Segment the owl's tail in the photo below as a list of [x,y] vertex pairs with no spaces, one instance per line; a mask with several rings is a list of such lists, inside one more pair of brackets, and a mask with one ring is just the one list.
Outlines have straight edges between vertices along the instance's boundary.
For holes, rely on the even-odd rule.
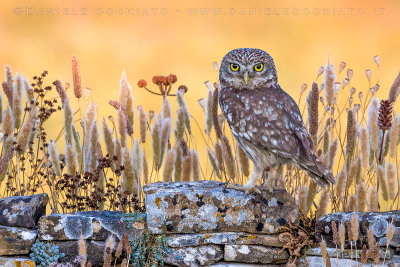
[[330,183],[335,184],[335,180],[332,173],[320,160],[316,155],[312,154],[310,154],[310,160],[309,160],[305,162],[298,162],[299,166],[320,186],[324,188],[330,185]]

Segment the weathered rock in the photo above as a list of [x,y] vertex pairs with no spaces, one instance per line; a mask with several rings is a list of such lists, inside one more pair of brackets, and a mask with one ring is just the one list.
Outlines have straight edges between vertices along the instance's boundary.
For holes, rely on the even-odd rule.
[[44,193],[40,194],[28,196],[19,196],[7,197],[0,200],[0,225],[14,227],[22,227],[30,229],[34,228],[40,217],[46,215],[46,206],[49,200],[48,195]]
[[87,212],[78,212],[71,214],[54,214],[47,216],[41,218],[39,222],[39,239],[48,241],[53,240],[76,240],[80,238],[81,232],[84,238],[84,239],[93,240],[105,240],[109,235],[113,234],[119,238],[121,238],[124,233],[128,233],[131,240],[134,235],[138,234],[144,227],[143,223],[136,223],[129,228],[128,223],[122,220],[124,213],[107,211],[89,211]]
[[250,264],[242,263],[224,262],[218,262],[209,266],[212,267],[282,267],[285,265],[279,264],[280,265],[270,264],[266,264],[268,265],[262,264],[263,265],[257,264]]
[[34,261],[33,261],[29,258],[25,257],[21,257],[15,256],[17,257],[0,257],[0,266],[5,267],[34,267],[35,265]]
[[212,245],[207,245],[203,246],[192,247],[182,248],[172,248],[173,252],[170,254],[168,256],[165,260],[166,263],[177,266],[207,266],[216,262],[223,258],[223,251],[220,246]]
[[[317,267],[326,266],[322,257],[316,256],[308,256],[306,257],[307,261],[307,265],[305,262],[304,258],[300,258],[297,263],[297,267]],[[330,258],[330,260],[332,267],[356,266],[361,266],[360,262],[354,260],[348,259],[344,259],[334,257]],[[369,262],[365,263],[367,264],[361,265],[364,267],[373,267],[377,266],[382,267],[399,267],[400,265],[400,256],[396,255],[391,259],[386,261],[384,265],[382,261],[379,265],[374,265],[373,263]]]
[[[392,239],[389,245],[398,248],[400,247],[400,211],[391,211],[387,212],[356,212],[359,223],[359,238],[357,242],[357,247],[361,249],[363,244],[367,244],[368,239],[367,234],[370,226],[377,242],[378,240],[381,246],[386,247],[386,235],[389,224],[392,220],[395,227],[395,231]],[[332,219],[338,226],[340,222],[344,223],[347,229],[348,222],[352,220],[353,213],[338,212],[336,213],[332,213],[324,216],[319,219],[316,224],[316,237],[317,241],[321,241],[322,237],[327,242],[327,246],[334,247],[331,225]],[[346,248],[350,248],[350,244],[347,237],[347,230],[346,232]]]
[[283,247],[284,243],[280,242],[278,238],[278,234],[252,234],[241,232],[224,232],[220,233],[193,234],[173,234],[167,236],[167,242],[169,247],[185,247],[202,245],[209,244],[221,245],[230,244],[262,245],[272,247]]
[[276,233],[279,227],[285,225],[289,217],[297,220],[298,212],[297,207],[292,197],[285,190],[277,190],[271,193],[264,191],[260,194],[250,194],[246,195],[244,192],[232,189],[227,189],[223,182],[209,181],[201,181],[197,182],[173,183],[157,183],[149,184],[144,187],[148,226],[150,231],[155,234],[167,233],[200,233],[223,232],[240,232],[244,231],[250,233]]
[[285,263],[289,256],[286,250],[279,254],[277,253],[280,249],[261,246],[255,245],[226,245],[224,251],[224,260],[227,261],[250,263],[257,263],[268,264],[272,263],[274,264]]
[[20,255],[29,254],[31,246],[32,246],[36,239],[37,234],[37,230],[32,230],[28,229],[11,227],[5,226],[0,226],[0,255]]
[[[339,259],[340,258],[349,259],[354,259],[356,258],[361,259],[362,250],[357,250],[345,249],[342,253],[339,247],[338,249],[338,253],[337,254],[336,248],[327,248],[327,252],[329,256],[329,257],[336,258],[338,254]],[[380,248],[379,255],[382,260],[385,258],[387,260],[392,258],[394,254],[394,250],[390,248],[386,251],[386,249],[384,248]],[[321,248],[317,247],[318,248],[311,248],[306,251],[306,255],[311,256],[322,256]]]
[[[86,240],[87,262],[91,262],[93,266],[102,266],[104,257],[105,245],[105,241]],[[58,246],[59,246],[59,252],[66,255],[60,259],[59,262],[73,262],[79,255],[79,249],[77,241],[57,241],[51,243]]]

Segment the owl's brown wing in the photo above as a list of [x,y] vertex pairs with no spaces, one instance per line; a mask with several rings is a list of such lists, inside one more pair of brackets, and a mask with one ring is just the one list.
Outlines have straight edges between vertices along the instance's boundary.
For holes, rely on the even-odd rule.
[[334,183],[333,175],[328,170],[313,153],[313,142],[304,124],[298,107],[294,100],[279,87],[272,87],[270,88],[263,88],[251,91],[247,90],[232,92],[229,94],[221,95],[221,106],[233,133],[238,138],[242,138],[256,146],[258,149],[262,149],[270,151],[297,164],[306,171],[321,185],[327,185],[329,181]]

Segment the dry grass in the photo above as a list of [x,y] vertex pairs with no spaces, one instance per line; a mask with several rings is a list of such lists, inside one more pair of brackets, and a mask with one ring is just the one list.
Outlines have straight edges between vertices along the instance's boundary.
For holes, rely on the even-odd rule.
[[[174,74],[153,77],[151,87],[143,78],[133,90],[124,71],[121,75],[119,101],[110,100],[110,104],[116,108],[116,115],[106,118],[97,118],[97,104],[88,104],[86,116],[82,117],[81,107],[76,111],[72,110],[70,103],[80,100],[84,93],[77,59],[74,55],[72,62],[74,93],[65,90],[59,79],[47,87],[44,82],[47,72],[35,78],[31,85],[22,75],[13,75],[11,68],[6,65],[1,106],[3,115],[1,119],[1,143],[0,180],[3,190],[0,196],[25,195],[43,191],[50,192],[52,211],[86,210],[103,208],[122,210],[131,210],[133,204],[143,198],[142,185],[157,181],[185,181],[211,179],[242,184],[246,182],[252,167],[245,154],[236,143],[218,109],[218,83],[205,82],[204,99],[198,101],[204,112],[204,120],[198,120],[190,115],[191,105],[184,98],[188,89],[185,85],[176,86],[177,78]],[[329,61],[325,67],[319,68],[316,79],[309,90],[304,83],[301,88],[301,94],[308,93],[307,99],[299,104],[300,110],[308,110],[308,118],[304,120],[313,137],[315,152],[332,171],[336,179],[336,184],[323,191],[300,169],[295,164],[281,168],[273,181],[274,185],[284,185],[286,189],[299,202],[302,213],[322,215],[332,211],[345,211],[386,210],[399,207],[399,165],[397,150],[400,139],[400,118],[392,108],[399,92],[399,76],[395,80],[386,101],[377,99],[376,93],[379,88],[379,82],[374,83],[375,70],[365,70],[366,80],[370,89],[363,92],[355,89],[363,87],[352,84],[353,70],[347,68],[343,61],[337,71]],[[142,89],[160,97],[160,111],[146,110],[145,103],[135,106],[133,100],[133,91]],[[45,121],[58,110],[63,110],[64,124],[58,136],[47,139]],[[59,140],[65,138],[65,149],[59,149]],[[173,101],[178,103],[177,111],[170,108]],[[58,96],[50,95],[53,88],[58,92]],[[379,59],[375,57],[376,69],[379,69]],[[100,133],[97,125],[100,119],[102,128]],[[133,132],[136,123],[139,131]],[[277,172],[273,168],[269,174]],[[219,69],[215,62],[214,68]]]

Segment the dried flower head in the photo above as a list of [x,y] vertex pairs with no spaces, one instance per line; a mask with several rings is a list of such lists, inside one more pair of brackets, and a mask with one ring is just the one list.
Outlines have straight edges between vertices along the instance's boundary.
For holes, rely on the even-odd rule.
[[307,99],[308,107],[308,109],[309,131],[311,135],[317,135],[318,133],[318,113],[319,93],[318,84],[314,82],[312,85],[312,89],[310,91]]
[[79,99],[80,98],[82,97],[81,77],[80,74],[79,66],[77,58],[74,54],[72,57],[72,69],[73,79],[74,91],[75,97]]
[[147,86],[147,81],[143,79],[142,79],[140,80],[139,80],[138,84],[137,84],[139,88],[142,88]]
[[378,125],[381,130],[389,130],[392,125],[392,113],[393,109],[392,102],[389,100],[381,100],[379,110],[378,121]]

